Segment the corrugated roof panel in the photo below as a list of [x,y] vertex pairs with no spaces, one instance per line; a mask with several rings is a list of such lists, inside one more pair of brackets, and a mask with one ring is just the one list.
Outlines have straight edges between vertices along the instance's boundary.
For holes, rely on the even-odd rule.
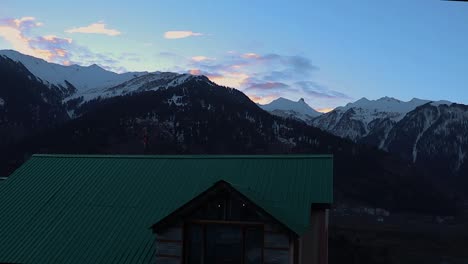
[[309,222],[310,203],[332,203],[333,165],[331,156],[296,155],[292,156],[101,156],[35,155],[11,176],[0,184],[0,262],[35,263],[143,263],[154,262],[155,238],[149,227],[220,180],[224,180],[297,233],[303,233]]

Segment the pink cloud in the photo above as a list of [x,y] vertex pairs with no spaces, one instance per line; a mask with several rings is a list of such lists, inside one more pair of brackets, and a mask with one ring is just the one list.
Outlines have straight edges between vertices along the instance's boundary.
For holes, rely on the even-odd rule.
[[261,56],[255,53],[246,53],[242,55],[242,58],[249,59],[257,59],[261,58]]
[[278,97],[277,95],[273,95],[261,96],[253,94],[247,94],[247,95],[253,102],[261,104],[267,104],[274,100],[275,99],[279,98]]
[[22,53],[43,59],[47,61],[58,62],[62,60],[58,58],[67,58],[67,51],[63,48],[72,42],[72,39],[66,38],[62,38],[52,35],[41,37],[29,37],[27,34],[30,29],[42,26],[42,22],[37,22],[34,17],[23,17],[16,19],[5,19],[0,21],[0,36],[10,43],[13,48],[14,49]]
[[201,71],[198,69],[191,69],[189,72],[190,74],[195,75],[202,75]]
[[244,85],[245,82],[249,79],[249,75],[245,73],[231,72],[220,72],[219,74],[213,75],[208,75],[207,77],[212,81],[218,84],[219,85],[230,87],[234,87],[238,88]]
[[195,56],[190,59],[196,62],[200,62],[214,60],[216,59],[204,56]]

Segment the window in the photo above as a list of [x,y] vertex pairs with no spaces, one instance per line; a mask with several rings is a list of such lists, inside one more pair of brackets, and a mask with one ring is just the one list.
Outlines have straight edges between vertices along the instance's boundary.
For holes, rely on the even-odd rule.
[[253,227],[249,227],[245,229],[245,234],[244,241],[245,239],[244,258],[244,264],[258,264],[262,263],[263,251],[262,253],[263,247],[263,229]]
[[188,229],[186,243],[186,264],[197,264],[201,263],[210,264],[263,264],[263,227],[259,225],[255,226],[236,224],[189,224]]
[[[219,193],[218,195],[210,197],[207,202],[197,208],[190,214],[186,216],[184,247],[185,262],[187,264],[266,264],[289,263],[290,250],[289,249],[289,237],[288,233],[277,232],[272,232],[270,225],[264,223],[272,223],[270,219],[257,210],[255,206],[235,195],[231,193]],[[265,233],[266,226],[270,231]]]
[[195,264],[203,264],[203,249],[204,251],[203,229],[201,225],[191,225],[189,226],[188,235],[188,240],[186,244],[187,249],[186,250],[188,259],[188,263]]
[[228,225],[208,225],[204,228],[206,228],[205,238],[206,240],[205,249],[205,264],[216,264],[220,263],[227,264],[238,264],[242,263],[242,255],[243,251],[242,247],[243,243],[242,230],[240,226]]

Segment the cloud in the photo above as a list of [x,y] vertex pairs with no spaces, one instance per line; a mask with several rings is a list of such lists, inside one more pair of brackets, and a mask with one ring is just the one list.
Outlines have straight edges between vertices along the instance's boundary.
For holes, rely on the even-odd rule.
[[215,61],[210,61],[203,57],[192,59],[189,63],[189,67],[191,68],[224,76],[225,78],[217,77],[215,81],[219,83],[243,90],[248,89],[253,89],[260,84],[267,84],[283,82],[292,80],[296,81],[310,78],[310,74],[318,69],[308,58],[297,56],[290,56],[275,54],[270,54],[262,55],[252,52],[240,54],[236,53],[231,53],[220,60]]
[[73,40],[69,38],[63,38],[53,35],[48,35],[40,37],[34,37],[29,34],[32,29],[44,25],[40,22],[37,22],[35,17],[24,17],[16,19],[4,19],[0,20],[0,37],[3,37],[6,41],[10,43],[13,48],[19,52],[53,62],[64,64],[69,63],[70,57],[67,50],[70,46]]
[[302,91],[310,96],[318,98],[333,99],[352,99],[351,97],[343,93],[330,89],[323,85],[321,85],[313,81],[302,81],[300,82],[296,82],[295,84],[302,89]]
[[118,56],[111,54],[94,53],[89,48],[81,46],[76,43],[70,38],[65,38],[54,35],[48,35],[38,36],[33,34],[33,29],[43,26],[42,22],[38,22],[35,17],[24,17],[13,19],[0,19],[0,37],[4,38],[12,47],[16,51],[32,56],[46,60],[46,61],[65,65],[77,64],[87,66],[85,65],[97,64],[105,69],[120,72],[127,71],[124,67],[120,66],[121,60],[137,61],[136,54],[128,53],[123,53]]
[[190,37],[199,36],[203,36],[204,34],[191,31],[168,31],[164,33],[164,38],[169,39],[180,39]]
[[284,83],[280,82],[268,82],[264,83],[254,83],[250,84],[247,88],[244,88],[244,91],[255,90],[283,90],[285,89],[290,90],[291,88],[290,86]]
[[247,93],[247,96],[254,102],[260,104],[265,104],[269,103],[273,100],[279,97],[275,94],[266,96],[260,96],[253,94],[251,94]]
[[36,22],[36,18],[34,17],[24,17],[17,19],[13,19],[12,21],[16,26],[18,28],[24,28],[39,27],[43,25],[44,24],[40,22]]
[[348,101],[352,98],[346,94],[333,89],[318,81],[316,76],[320,68],[314,64],[310,58],[300,55],[289,55],[273,53],[268,53],[264,54],[251,52],[246,53],[236,52],[227,52],[224,57],[217,58],[217,60],[213,61],[202,59],[191,59],[186,62],[187,67],[191,69],[190,73],[200,75],[205,75],[214,82],[226,86],[236,88],[246,93],[253,101],[261,103],[267,103],[272,100],[281,97],[289,98],[294,100],[303,97],[314,106],[326,110],[329,106],[343,103]]
[[205,61],[215,60],[215,58],[212,58],[204,56],[195,56],[190,59],[196,62],[200,62]]
[[242,58],[251,59],[257,59],[261,58],[261,56],[255,53],[246,53],[242,55]]
[[315,110],[322,113],[326,113],[330,112],[334,110],[334,108],[326,107],[324,108],[316,108]]
[[212,81],[218,84],[219,85],[230,87],[238,87],[243,86],[243,85],[249,77],[249,75],[245,73],[229,72],[222,72],[220,73],[216,73],[208,74],[207,77]]
[[193,75],[202,75],[202,72],[198,69],[192,69],[188,71],[190,72],[189,73]]
[[95,64],[107,70],[119,73],[127,72],[128,71],[125,67],[121,66],[121,60],[125,58],[126,59],[133,54],[129,53],[123,53],[118,55],[110,54],[96,53],[92,51],[88,48],[83,46],[73,46],[73,55],[71,63],[85,66]]
[[106,24],[102,22],[97,22],[84,27],[81,27],[69,29],[64,32],[70,33],[74,33],[95,34],[101,34],[111,36],[117,36],[121,34],[121,32],[115,29],[112,29],[106,28]]

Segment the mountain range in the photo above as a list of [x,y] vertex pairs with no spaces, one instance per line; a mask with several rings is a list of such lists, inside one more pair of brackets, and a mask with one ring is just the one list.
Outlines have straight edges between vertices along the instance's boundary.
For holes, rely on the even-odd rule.
[[0,173],[8,175],[34,153],[143,154],[222,154],[328,153],[335,154],[335,196],[339,202],[357,201],[394,210],[416,210],[449,214],[453,214],[461,194],[466,194],[468,167],[465,155],[468,107],[443,101],[435,102],[415,99],[405,103],[388,97],[373,101],[362,99],[324,114],[315,111],[302,99],[296,102],[280,98],[267,105],[257,105],[239,90],[217,85],[204,76],[166,72],[135,72],[119,74],[108,71],[96,65],[85,67],[76,65],[64,66],[51,63],[10,50],[0,52]]
[[[405,159],[435,172],[443,177],[447,175],[455,175],[461,177],[466,174],[468,145],[466,134],[468,130],[468,106],[447,101],[436,101],[424,100],[415,98],[407,102],[388,97],[384,97],[376,100],[361,99],[342,107],[338,107],[327,113],[314,117],[305,117],[304,112],[291,112],[297,109],[297,104],[305,104],[305,102],[294,102],[290,101],[286,104],[278,105],[276,101],[289,101],[281,98],[261,107],[276,115],[301,120],[308,124],[343,138],[349,139],[355,142],[374,146],[397,155]],[[291,113],[288,117],[282,113]]]

